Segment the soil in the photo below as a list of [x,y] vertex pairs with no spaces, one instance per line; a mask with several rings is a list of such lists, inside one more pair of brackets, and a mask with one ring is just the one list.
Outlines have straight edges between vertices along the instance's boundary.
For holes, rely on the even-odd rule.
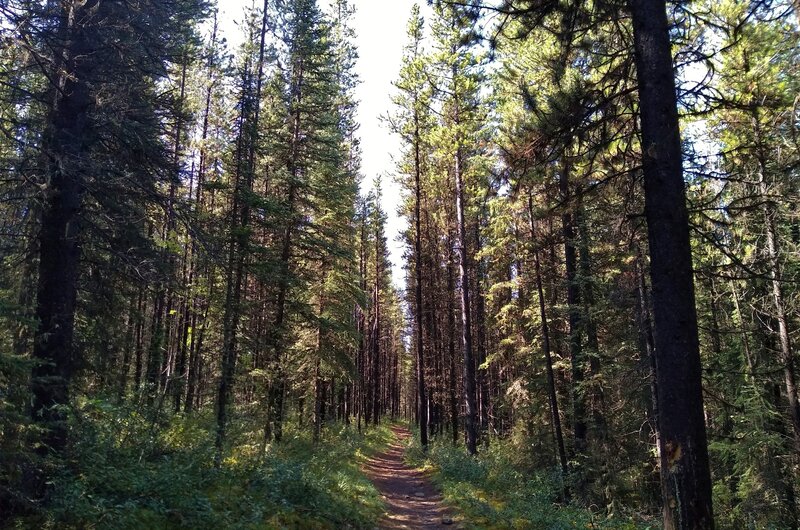
[[442,497],[423,472],[404,463],[404,451],[410,432],[404,428],[395,425],[392,429],[396,437],[387,450],[372,457],[364,464],[364,471],[380,492],[387,506],[387,512],[379,524],[379,528],[384,530],[442,528],[456,529],[460,527],[453,524],[452,513],[443,505]]

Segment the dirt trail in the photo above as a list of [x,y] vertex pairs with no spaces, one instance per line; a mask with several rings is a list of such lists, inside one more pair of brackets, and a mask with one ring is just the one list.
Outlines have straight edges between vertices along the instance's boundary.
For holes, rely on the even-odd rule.
[[[379,528],[384,530],[430,528],[460,528],[452,523],[451,513],[444,507],[441,496],[422,472],[405,465],[403,456],[405,441],[410,435],[409,431],[401,427],[391,427],[396,437],[387,450],[369,459],[364,466],[364,471],[381,493],[387,505],[387,513],[379,524]],[[444,524],[443,520],[452,524]]]

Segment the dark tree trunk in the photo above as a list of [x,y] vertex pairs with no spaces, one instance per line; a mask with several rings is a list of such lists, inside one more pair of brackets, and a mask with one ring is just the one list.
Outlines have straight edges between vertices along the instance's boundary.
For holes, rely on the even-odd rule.
[[[535,280],[539,305],[541,324],[542,346],[545,357],[545,363],[548,387],[548,394],[555,445],[563,479],[567,478],[568,466],[557,396],[550,341],[550,333],[546,308],[538,248],[533,248]],[[529,190],[528,195],[528,207],[531,241],[532,245],[536,245],[536,235],[532,196]],[[566,485],[563,492],[565,499],[569,497]]]
[[[584,379],[585,367],[582,339],[583,326],[581,321],[580,288],[577,278],[577,263],[575,229],[574,217],[570,211],[572,199],[569,182],[570,166],[566,158],[563,162],[559,182],[562,201],[567,209],[562,215],[562,227],[564,242],[567,300],[568,308],[569,338],[569,346],[572,378],[573,420],[573,452],[578,457],[585,456],[587,449],[587,439],[586,410],[584,393],[581,388]],[[581,490],[585,484],[585,476],[582,472],[576,489]]]
[[[184,405],[184,412],[189,413],[193,410],[196,391],[201,339],[202,333],[198,333],[198,327],[199,295],[192,290],[197,266],[198,244],[197,240],[193,235],[190,247],[191,262],[190,266],[188,286],[189,310],[188,309],[189,323],[192,330],[188,348],[188,364],[186,378],[186,389]],[[201,132],[201,145],[199,157],[194,205],[195,214],[202,213],[204,206],[203,188],[206,182],[206,172],[208,164],[208,154],[206,150],[206,142],[208,138],[213,90],[213,85],[209,85],[206,90]],[[213,16],[213,26],[210,45],[211,49],[207,65],[207,77],[212,78],[215,67],[215,58],[218,28],[217,11]],[[205,276],[213,283],[211,271],[205,270]],[[201,319],[205,327],[205,315]],[[203,313],[207,314],[208,306]]]
[[159,375],[162,365],[164,345],[165,341],[164,336],[164,317],[166,301],[166,288],[161,284],[158,288],[153,304],[153,312],[150,327],[150,339],[149,343],[145,382],[146,386],[145,391],[147,405],[153,405],[158,392],[158,385],[160,381]]
[[141,380],[143,367],[144,347],[144,326],[145,322],[144,315],[145,311],[144,288],[140,287],[138,292],[138,296],[136,316],[134,361],[134,391],[138,393],[141,389]]
[[422,198],[421,181],[421,140],[419,118],[415,111],[414,149],[415,157],[415,203],[414,207],[415,237],[414,263],[415,271],[415,330],[416,348],[417,412],[420,434],[420,442],[423,450],[427,450],[428,444],[428,429],[427,396],[425,380],[425,356],[423,340],[422,319],[422,272],[421,268],[422,262],[421,239],[421,202]]
[[447,291],[448,295],[447,316],[448,349],[449,369],[449,402],[452,443],[457,445],[458,435],[458,425],[459,421],[458,412],[457,396],[456,349],[455,299],[454,301],[455,286],[453,266],[452,235],[450,232],[447,239],[448,247],[447,278]]
[[287,192],[286,208],[288,213],[287,223],[283,230],[281,245],[280,268],[275,318],[273,323],[272,336],[274,378],[270,392],[268,408],[269,420],[272,424],[272,433],[275,441],[281,442],[283,430],[284,399],[286,391],[285,376],[283,372],[284,331],[286,312],[286,303],[290,285],[290,276],[292,272],[292,258],[297,188],[300,171],[300,144],[302,135],[301,106],[304,93],[304,71],[301,62],[295,73],[296,77],[292,89],[292,130],[291,151],[287,166],[291,180]]
[[758,115],[758,110],[754,108],[752,117],[758,161],[758,183],[765,229],[767,261],[768,265],[767,276],[771,282],[773,304],[775,311],[774,317],[778,325],[778,336],[780,347],[780,361],[783,371],[785,389],[796,457],[800,457],[800,402],[798,398],[794,354],[792,348],[785,299],[781,266],[779,245],[775,218],[777,214],[774,204],[768,199],[769,193],[766,177],[769,156],[764,149],[763,133]]
[[465,209],[464,188],[461,166],[461,150],[459,146],[456,150],[454,158],[454,171],[456,190],[456,206],[458,238],[459,268],[459,276],[461,300],[462,332],[462,341],[464,360],[464,386],[466,411],[465,420],[465,428],[467,451],[473,455],[477,453],[477,428],[476,421],[477,417],[475,365],[472,346],[469,283],[468,252],[466,246]]
[[[489,447],[489,419],[488,414],[489,408],[488,369],[482,367],[486,360],[487,356],[486,319],[485,297],[483,292],[485,276],[483,260],[479,259],[476,264],[475,271],[476,323],[477,332],[476,336],[477,348],[476,369],[480,434],[483,445]],[[475,251],[476,255],[480,255],[482,248],[480,229],[480,218],[475,222],[475,238],[476,244]]]
[[[73,336],[79,274],[82,201],[85,190],[87,152],[93,142],[91,117],[95,104],[90,88],[96,62],[91,21],[103,13],[92,13],[99,8],[97,0],[82,3],[64,2],[59,11],[60,27],[57,34],[64,52],[55,62],[52,78],[59,84],[51,90],[54,96],[42,142],[42,168],[48,184],[42,210],[38,245],[39,263],[35,313],[38,324],[33,339],[33,357],[36,362],[31,373],[31,418],[44,430],[36,451],[41,455],[59,455],[64,451],[68,440],[67,409],[69,402],[69,388],[75,363]],[[29,481],[30,495],[36,499],[45,493],[45,477],[37,474]]]
[[[637,246],[636,265],[638,300],[637,316],[640,346],[648,364],[649,394],[648,398],[649,406],[648,413],[655,440],[659,460],[663,443],[659,427],[658,394],[658,386],[656,370],[655,342],[652,324],[649,293],[646,283],[644,257],[641,251]],[[668,496],[664,481],[659,479],[660,491],[663,500]]]
[[[174,372],[172,380],[173,408],[176,413],[180,410],[180,405],[185,387],[187,350],[186,346],[189,333],[189,296],[184,296],[181,302],[181,308],[179,312],[181,325],[177,333],[178,340]],[[183,109],[185,101],[187,69],[189,60],[188,56],[184,54],[181,70],[180,88],[178,114],[176,125],[174,152],[174,165],[178,173],[171,188],[170,207],[170,218],[168,238],[175,226],[175,218],[174,207],[176,182],[180,182],[180,159],[182,152]],[[188,244],[184,249],[182,278],[189,284],[191,283],[190,272],[190,247]],[[192,172],[189,182],[189,189],[192,189],[194,176]]]
[[217,420],[215,465],[220,466],[226,434],[228,408],[233,392],[234,377],[237,357],[237,334],[241,313],[242,291],[245,273],[245,263],[249,242],[248,228],[250,221],[250,209],[247,195],[252,191],[255,168],[255,155],[258,133],[261,93],[264,74],[265,44],[267,25],[268,2],[265,0],[261,22],[259,55],[255,69],[256,86],[254,94],[244,94],[245,99],[252,97],[252,102],[242,105],[241,127],[237,149],[237,167],[233,201],[231,209],[230,235],[227,274],[227,285],[223,326],[223,348],[222,363],[217,396]]
[[[364,309],[360,305],[357,309],[358,315],[359,342],[356,362],[358,377],[354,401],[356,405],[357,425],[358,431],[361,432],[362,416],[364,412],[365,380],[364,376],[365,372],[366,343],[365,336],[367,330],[366,321],[366,315]],[[360,286],[361,292],[366,293],[367,285],[367,237],[366,233],[367,211],[366,203],[362,209],[360,233],[359,260],[359,270]]]
[[[318,444],[320,437],[322,424],[323,408],[323,387],[324,383],[321,376],[320,364],[320,360],[318,356],[315,366],[315,381],[314,390],[315,394],[314,407],[313,442]],[[318,336],[318,346],[320,345],[319,341],[320,339]]]
[[669,529],[708,529],[714,526],[709,462],[704,418],[701,371],[688,219],[683,178],[681,144],[675,82],[665,0],[629,0],[634,30],[635,60],[639,85],[646,216],[648,227],[655,336],[658,393],[659,427],[663,440],[661,451],[661,472],[668,496],[664,500],[664,528]]
[[[202,314],[195,314],[195,318],[193,327],[196,331],[192,333],[192,342],[190,352],[190,364],[187,387],[187,395],[185,405],[185,412],[191,412],[199,403],[201,394],[199,390],[202,380],[202,351],[203,341],[208,323],[208,315],[210,308],[210,301],[214,295],[214,282],[212,282],[206,299],[202,304]],[[199,319],[200,324],[196,325]]]
[[193,409],[193,399],[195,395],[197,383],[197,375],[198,351],[196,346],[198,342],[198,333],[197,326],[198,322],[197,309],[194,300],[192,303],[193,306],[190,313],[190,325],[192,329],[188,347],[188,361],[186,386],[186,390],[183,408],[185,413],[191,413]]
[[[80,223],[79,219],[83,190],[83,180],[80,169],[74,167],[81,148],[83,132],[82,127],[86,120],[83,114],[89,110],[88,87],[67,81],[68,95],[59,102],[53,116],[53,146],[46,145],[48,161],[51,193],[44,208],[41,225],[36,317],[39,323],[34,342],[33,356],[38,362],[32,373],[33,414],[35,420],[43,422],[50,428],[45,444],[54,451],[59,452],[66,444],[66,426],[63,406],[68,403],[68,386],[72,375],[73,357],[73,332],[78,278]],[[67,167],[59,167],[57,150],[69,160]],[[73,141],[75,146],[63,145]]]
[[605,406],[605,399],[603,386],[599,378],[601,367],[601,358],[597,327],[593,313],[595,300],[592,272],[590,241],[585,215],[582,205],[582,199],[579,195],[576,215],[577,225],[580,235],[579,260],[579,273],[583,305],[582,318],[586,334],[586,344],[588,356],[589,373],[592,378],[590,389],[590,413],[595,436],[605,448],[608,441],[608,427],[604,412]]
[[[435,242],[430,241],[426,263],[427,277],[426,275],[427,284],[426,295],[424,316],[428,348],[425,370],[428,377],[426,378],[427,404],[426,408],[428,417],[429,435],[436,436],[441,426],[436,404],[439,388],[438,369],[437,365],[440,351],[438,341],[438,335],[436,297],[436,284],[435,279],[437,266],[434,257],[437,252]],[[431,216],[426,214],[426,233],[434,233],[435,229],[431,222]]]
[[323,353],[324,344],[325,340],[322,320],[324,316],[325,308],[324,285],[327,273],[324,261],[321,266],[320,275],[321,282],[318,288],[319,296],[318,317],[320,320],[317,326],[316,349],[316,355],[314,377],[314,408],[313,439],[314,443],[319,442],[324,415],[324,381],[321,370],[321,357]]
[[127,317],[123,356],[118,375],[117,390],[117,400],[120,404],[124,398],[128,385],[128,379],[130,371],[133,352],[136,346],[135,330],[136,326],[136,311],[135,297],[131,294],[129,308]]
[[[375,227],[375,257],[374,314],[372,354],[372,417],[374,426],[379,423],[381,407],[381,373],[380,369],[381,357],[381,293],[380,284],[382,271],[381,268],[381,256],[379,228],[380,224],[378,221]],[[376,202],[376,208],[380,207]]]

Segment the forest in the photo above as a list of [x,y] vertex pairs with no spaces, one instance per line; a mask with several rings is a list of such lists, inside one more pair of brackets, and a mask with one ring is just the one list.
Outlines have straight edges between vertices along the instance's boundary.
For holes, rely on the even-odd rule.
[[[73,529],[261,528],[796,529],[800,526],[800,415],[795,348],[800,334],[800,0],[434,0],[411,7],[408,19],[374,21],[406,28],[384,123],[400,146],[380,176],[363,171],[357,88],[370,73],[359,69],[357,0],[247,0],[234,45],[223,34],[219,6],[212,0],[0,0],[0,528]],[[397,211],[385,193],[400,186]],[[396,242],[391,220],[403,224]]]

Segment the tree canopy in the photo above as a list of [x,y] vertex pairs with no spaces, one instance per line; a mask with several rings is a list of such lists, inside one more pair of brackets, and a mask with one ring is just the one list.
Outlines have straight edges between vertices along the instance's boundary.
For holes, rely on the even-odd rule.
[[[800,6],[787,0],[667,2],[663,0],[441,1],[411,8],[399,64],[382,120],[397,142],[392,164],[379,175],[364,174],[358,116],[359,65],[356,2],[303,0],[256,1],[244,10],[237,47],[229,48],[214,4],[206,0],[52,1],[7,0],[0,7],[0,524],[21,527],[374,527],[382,501],[359,469],[360,455],[385,443],[383,424],[408,421],[415,430],[408,460],[431,465],[447,501],[477,527],[799,528],[800,405],[797,384],[800,164]],[[400,187],[400,198],[386,201],[390,178]]]

